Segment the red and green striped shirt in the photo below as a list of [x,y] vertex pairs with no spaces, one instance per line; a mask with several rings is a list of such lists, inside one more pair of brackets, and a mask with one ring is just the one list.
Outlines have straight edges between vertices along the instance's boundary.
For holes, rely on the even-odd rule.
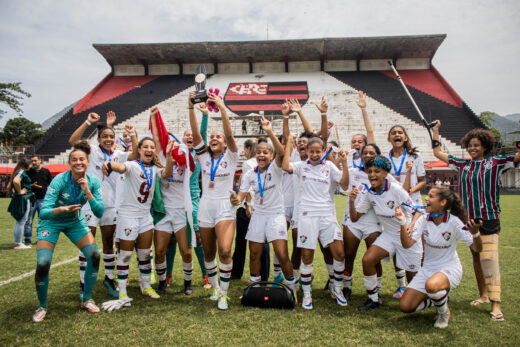
[[477,161],[469,159],[462,159],[449,155],[449,167],[457,171],[459,175],[459,194],[467,210],[469,219],[481,218],[484,220],[489,220],[498,219],[501,211],[499,203],[499,175],[509,169],[515,167],[514,160],[515,154],[503,156],[491,156],[483,160]]

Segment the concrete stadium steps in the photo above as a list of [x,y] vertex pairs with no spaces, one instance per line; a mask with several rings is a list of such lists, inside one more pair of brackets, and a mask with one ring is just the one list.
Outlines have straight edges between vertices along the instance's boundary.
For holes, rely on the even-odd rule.
[[[315,105],[319,103],[323,95],[329,106],[328,118],[335,123],[330,138],[339,142],[342,147],[349,148],[350,140],[355,133],[366,133],[360,111],[356,104],[357,96],[357,89],[344,83],[324,72],[313,72],[309,73],[288,73],[272,74],[264,73],[260,79],[253,74],[242,74],[238,75],[222,74],[213,75],[208,78],[207,87],[220,88],[222,96],[231,82],[254,82],[307,81],[309,90],[309,99],[302,109],[315,130],[319,129],[321,117]],[[390,147],[387,141],[388,130],[395,124],[403,125],[407,130],[413,144],[418,147],[425,162],[435,161],[426,129],[419,123],[399,113],[378,101],[370,93],[367,102],[367,107],[373,123],[377,142],[383,152],[388,152]],[[194,87],[190,86],[170,97],[157,103],[160,109],[167,129],[178,137],[182,136],[185,129],[189,128],[187,102],[188,94]],[[134,125],[140,137],[149,134],[148,128],[149,120],[149,108],[141,107],[141,111],[123,121],[119,121],[115,128],[118,135],[123,133],[125,123],[130,123]],[[464,151],[461,147],[441,136],[445,150],[455,155],[463,155]],[[234,134],[242,134],[242,123],[243,119],[228,110],[231,120]],[[220,113],[211,113],[208,128],[208,133],[217,130],[221,130],[221,122],[212,118],[220,118]],[[299,134],[303,129],[297,116],[289,121],[291,132]],[[256,134],[258,130],[258,122],[248,120],[248,134]],[[273,126],[275,133],[282,134],[282,119],[273,120]],[[66,152],[54,159],[62,162],[68,156]],[[241,149],[245,138],[239,137],[237,141]],[[97,144],[95,137],[91,143]]]

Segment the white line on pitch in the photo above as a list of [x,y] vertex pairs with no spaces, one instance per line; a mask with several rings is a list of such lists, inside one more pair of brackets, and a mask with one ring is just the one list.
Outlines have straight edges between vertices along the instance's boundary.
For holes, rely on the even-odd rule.
[[[0,287],[7,284],[20,280],[33,275],[35,274],[35,269],[31,271],[18,276],[13,277],[9,279],[2,281],[0,281]],[[73,262],[73,261],[78,259],[77,255],[76,257],[71,258],[57,263],[52,265],[51,268],[52,268],[66,264]]]

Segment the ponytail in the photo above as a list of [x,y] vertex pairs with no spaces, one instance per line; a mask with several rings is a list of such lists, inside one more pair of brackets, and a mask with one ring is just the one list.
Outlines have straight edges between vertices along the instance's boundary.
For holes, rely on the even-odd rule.
[[446,200],[447,202],[446,206],[445,211],[449,211],[453,215],[457,216],[463,223],[467,223],[467,215],[466,210],[459,195],[446,187],[432,188],[436,189],[441,200]]

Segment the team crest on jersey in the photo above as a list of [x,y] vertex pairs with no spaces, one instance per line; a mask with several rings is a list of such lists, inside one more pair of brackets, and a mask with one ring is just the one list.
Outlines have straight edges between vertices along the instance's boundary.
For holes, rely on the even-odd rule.
[[41,237],[44,238],[48,238],[46,237],[50,236],[50,231],[46,230],[43,230],[41,233]]
[[449,241],[451,237],[451,232],[445,231],[447,232],[443,232],[442,234],[443,238],[447,241]]
[[307,240],[307,236],[303,235],[300,235],[299,240],[300,238],[300,241],[302,244],[306,242]]
[[485,169],[489,170],[490,169],[492,168],[492,162],[490,161],[486,161],[484,165]]
[[224,169],[226,169],[228,165],[229,164],[225,161],[224,161],[220,163],[220,167]]
[[101,170],[101,167],[98,165],[96,165],[96,170]]
[[271,173],[268,173],[266,176],[265,180],[268,182],[271,181],[272,177],[271,178]]
[[323,169],[322,171],[321,169],[321,174],[327,178],[329,177],[330,171],[329,169]]
[[71,196],[67,193],[64,193],[62,194],[63,198],[67,199]]
[[92,216],[91,214],[85,214],[84,219],[85,217],[86,222],[89,222]]
[[125,228],[124,231],[126,236],[129,236],[132,231],[132,229],[130,228]]
[[387,201],[386,204],[390,209],[394,209],[395,205],[395,202],[391,200],[389,201]]

